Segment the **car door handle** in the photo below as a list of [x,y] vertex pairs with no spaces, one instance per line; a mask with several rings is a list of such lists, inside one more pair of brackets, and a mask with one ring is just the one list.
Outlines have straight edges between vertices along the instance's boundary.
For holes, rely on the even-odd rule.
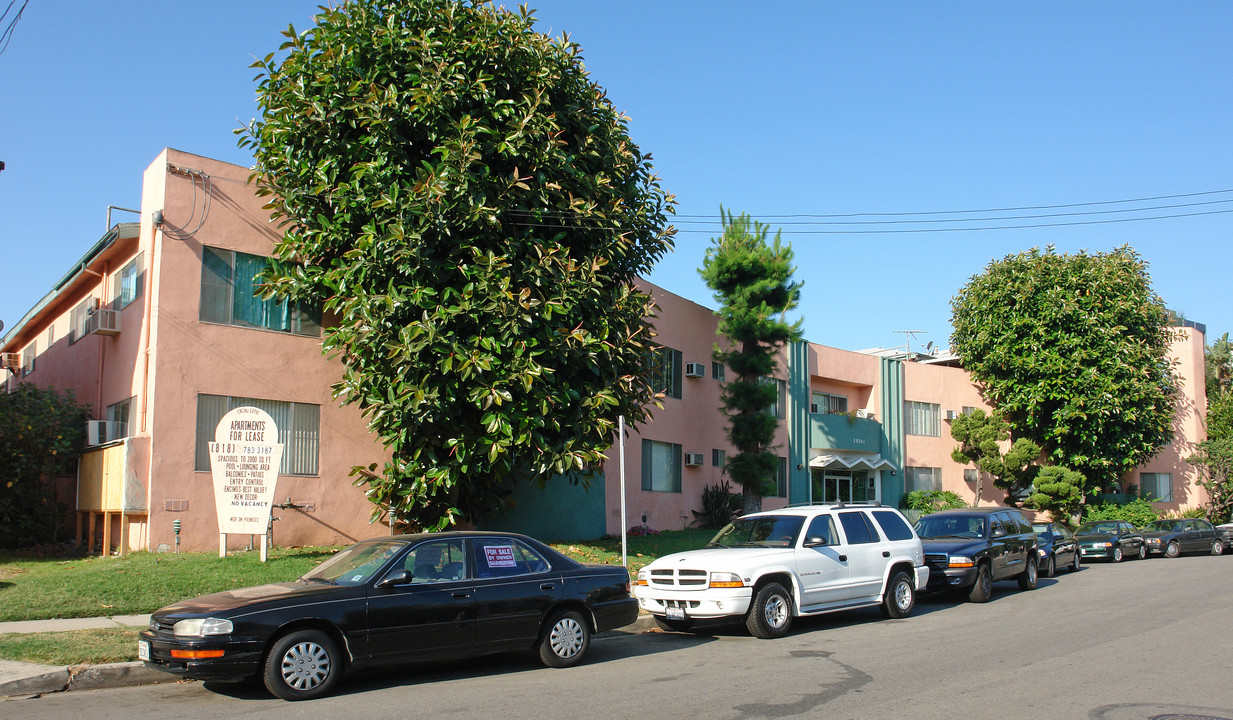
[[539,586],[542,591],[549,591],[554,589],[555,585],[552,583],[544,583]]
[[470,597],[470,593],[460,591],[452,593],[452,597],[456,599],[466,599]]
[[881,555],[885,558],[889,558],[892,554],[888,551],[883,551]]
[[845,555],[842,554],[838,556],[838,560],[842,562],[846,562],[849,558]]

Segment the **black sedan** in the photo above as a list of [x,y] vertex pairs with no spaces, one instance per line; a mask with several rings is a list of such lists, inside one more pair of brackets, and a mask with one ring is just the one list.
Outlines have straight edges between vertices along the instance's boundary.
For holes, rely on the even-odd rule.
[[1156,520],[1144,528],[1144,535],[1149,553],[1160,554],[1174,559],[1184,553],[1200,552],[1221,555],[1224,549],[1223,538],[1207,519],[1182,519]]
[[1033,522],[1032,527],[1037,536],[1039,558],[1038,563],[1040,576],[1048,578],[1053,577],[1057,568],[1066,567],[1072,572],[1080,570],[1081,564],[1081,556],[1076,539],[1069,529],[1057,522]]
[[638,612],[625,567],[581,565],[531,538],[519,535],[475,532],[450,532],[386,537],[361,542],[340,552],[299,580],[217,593],[167,606],[152,614],[149,629],[140,632],[139,657],[150,667],[189,678],[229,682],[260,676],[272,694],[287,700],[310,699],[328,693],[345,673],[375,666],[526,649],[537,650],[543,664],[565,668],[581,662],[593,633],[633,623]]
[[1147,558],[1147,546],[1144,541],[1144,536],[1129,522],[1118,520],[1106,520],[1084,523],[1074,532],[1083,558],[1101,558],[1119,562],[1128,557]]

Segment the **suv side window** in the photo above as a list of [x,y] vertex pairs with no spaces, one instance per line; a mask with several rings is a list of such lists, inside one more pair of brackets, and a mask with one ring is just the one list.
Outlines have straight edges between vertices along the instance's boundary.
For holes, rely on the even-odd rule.
[[1006,533],[1010,532],[1005,525],[1005,519],[999,512],[998,514],[989,515],[990,525],[990,537],[998,536],[999,532]]
[[882,530],[884,535],[890,540],[894,541],[911,540],[913,536],[911,528],[897,512],[883,510],[871,512],[873,516]]
[[879,537],[876,531],[871,526],[863,513],[859,511],[838,513],[848,544],[861,544],[877,542]]
[[821,539],[827,545],[833,545],[838,544],[838,534],[835,527],[833,519],[830,514],[824,514],[816,517],[811,521],[806,534],[806,542],[816,542],[816,539]]
[[1022,514],[1017,512],[1010,515],[1015,521],[1017,525],[1019,534],[1032,534],[1033,532],[1030,524]]

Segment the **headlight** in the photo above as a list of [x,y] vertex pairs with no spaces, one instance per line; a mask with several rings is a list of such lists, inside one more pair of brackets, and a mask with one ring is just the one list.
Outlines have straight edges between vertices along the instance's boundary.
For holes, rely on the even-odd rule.
[[1161,541],[1159,538],[1151,538],[1147,540],[1147,543],[1151,545],[1159,545]]
[[1045,558],[1043,557],[1047,557],[1048,553],[1045,549],[1038,549],[1038,553],[1040,557]]
[[949,568],[969,568],[975,566],[972,558],[964,556],[951,556],[949,560]]
[[1113,546],[1113,543],[1109,542],[1100,542],[1102,543],[1097,543],[1097,546],[1100,547],[1109,548]]
[[710,575],[709,587],[714,588],[736,588],[743,587],[744,583],[739,574],[728,572],[712,572]]
[[189,636],[198,637],[216,635],[225,635],[233,632],[233,623],[229,620],[215,618],[184,619],[175,623],[173,627],[173,633],[177,636]]

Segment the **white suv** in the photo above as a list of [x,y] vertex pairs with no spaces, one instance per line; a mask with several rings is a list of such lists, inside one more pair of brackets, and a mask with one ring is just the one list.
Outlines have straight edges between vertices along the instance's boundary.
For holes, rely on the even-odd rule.
[[916,591],[927,586],[928,574],[919,537],[896,509],[879,505],[835,503],[795,506],[743,516],[723,528],[704,549],[663,556],[640,570],[635,593],[642,609],[652,614],[662,629],[690,630],[697,621],[743,619],[750,633],[759,638],[778,638],[786,633],[794,617],[879,605],[887,618],[906,618],[914,608]]

